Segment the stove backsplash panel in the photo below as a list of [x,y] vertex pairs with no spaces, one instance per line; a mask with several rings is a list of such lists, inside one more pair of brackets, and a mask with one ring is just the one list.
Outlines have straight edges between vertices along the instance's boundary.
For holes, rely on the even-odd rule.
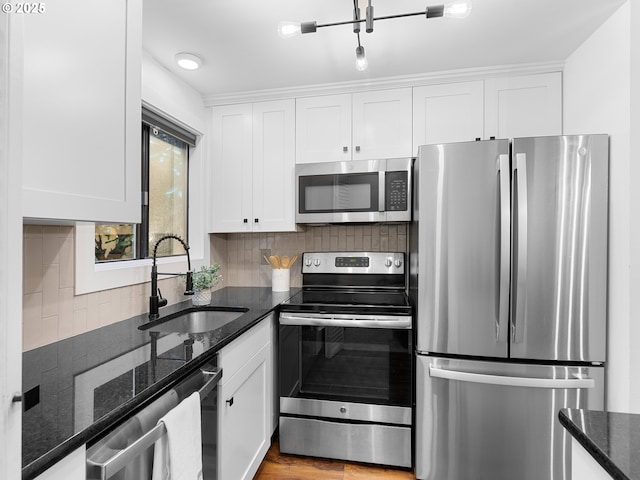
[[[221,264],[223,268],[224,286],[271,286],[271,267],[263,264],[260,251],[266,249],[271,250],[271,255],[300,255],[306,251],[387,251],[408,252],[407,239],[408,227],[407,224],[374,224],[307,226],[303,232],[210,234],[211,260]],[[298,260],[291,271],[291,287],[301,287],[300,259]]]

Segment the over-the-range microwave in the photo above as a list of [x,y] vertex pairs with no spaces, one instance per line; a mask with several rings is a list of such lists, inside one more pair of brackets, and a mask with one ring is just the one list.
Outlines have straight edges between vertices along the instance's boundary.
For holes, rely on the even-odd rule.
[[324,224],[329,223],[372,222],[411,222],[412,174],[413,158],[395,158],[389,159],[333,162],[300,164],[296,165],[296,223]]

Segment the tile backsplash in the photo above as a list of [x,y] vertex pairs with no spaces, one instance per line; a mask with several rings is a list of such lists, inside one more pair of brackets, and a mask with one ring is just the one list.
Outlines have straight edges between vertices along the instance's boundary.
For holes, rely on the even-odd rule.
[[[309,226],[303,232],[281,233],[258,233],[216,234],[210,235],[211,259],[223,266],[224,286],[271,286],[271,266],[263,264],[260,250],[269,249],[272,255],[287,256],[300,255],[307,251],[407,251],[407,224],[359,224],[353,225]],[[301,286],[300,259],[291,270],[291,286]]]
[[[23,231],[23,351],[29,350],[67,338],[144,313],[148,311],[149,282],[141,284],[75,296],[75,263],[74,228],[65,226],[47,226],[25,225]],[[182,294],[184,288],[176,277],[159,280],[159,286],[170,304],[185,300]]]
[[[23,232],[23,351],[29,350],[102,327],[147,312],[148,308],[149,282],[141,284],[75,296],[75,264],[74,227],[25,225]],[[223,279],[218,288],[229,286],[271,286],[271,267],[262,263],[261,250],[268,249],[274,255],[300,255],[306,251],[407,251],[407,226],[403,224],[386,224],[340,225],[307,227],[302,232],[278,233],[210,234],[211,261],[221,263]],[[177,278],[159,279],[159,286],[170,304],[183,301],[183,286]],[[291,286],[301,286],[300,259],[291,270]]]

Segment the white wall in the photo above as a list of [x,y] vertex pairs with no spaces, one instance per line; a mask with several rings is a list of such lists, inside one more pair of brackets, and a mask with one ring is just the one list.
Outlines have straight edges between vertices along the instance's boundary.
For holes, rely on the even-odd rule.
[[631,329],[631,297],[640,293],[630,291],[630,262],[633,249],[640,249],[640,245],[631,246],[630,176],[631,172],[630,151],[630,77],[631,53],[630,36],[631,32],[630,17],[631,2],[627,2],[567,59],[563,79],[563,133],[568,134],[591,133],[610,133],[609,244],[609,283],[607,389],[607,407],[613,411],[632,411],[633,403],[638,404],[640,397],[632,401],[630,383],[632,371],[630,335]]
[[[158,63],[147,53],[143,51],[142,64],[142,100],[143,104],[169,117],[173,120],[202,136],[206,130],[206,112],[201,95]],[[191,255],[195,258],[208,259],[209,243],[204,227],[207,218],[205,210],[207,194],[205,157],[206,159],[206,145],[204,141],[200,141],[196,147],[191,149],[189,158],[190,182],[189,223],[191,227],[199,224],[203,227],[195,230],[190,229],[190,239]]]
[[13,395],[22,390],[21,333],[22,283],[21,278],[22,245],[21,236],[22,229],[21,206],[22,171],[21,152],[22,139],[21,124],[22,91],[21,80],[22,68],[20,63],[22,20],[19,16],[1,15],[0,20],[0,478],[7,479],[20,478],[21,460],[21,404],[12,402]]
[[[630,321],[631,325],[629,339],[631,351],[630,366],[631,411],[640,412],[640,377],[635,373],[635,369],[640,363],[640,350],[636,344],[640,337],[640,275],[640,188],[636,188],[640,181],[640,163],[636,153],[632,159],[630,166],[630,194],[631,238],[630,243],[631,247],[630,298]],[[640,137],[640,2],[635,0],[631,3],[631,44],[631,114],[630,141],[638,141]],[[630,142],[630,148],[633,153],[633,148]]]

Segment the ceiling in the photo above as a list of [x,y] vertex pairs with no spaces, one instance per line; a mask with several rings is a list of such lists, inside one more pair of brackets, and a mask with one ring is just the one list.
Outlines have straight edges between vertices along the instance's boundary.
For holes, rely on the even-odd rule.
[[[361,39],[370,66],[363,72],[355,70],[355,51],[357,40],[350,25],[320,28],[317,33],[282,40],[276,32],[280,20],[305,21],[316,20],[318,24],[351,20],[353,0],[144,0],[143,49],[205,97],[230,95],[236,93],[343,82],[366,81],[374,79],[489,66],[563,61],[626,0],[474,0],[471,15],[465,19],[411,17],[376,21],[373,32],[367,35],[362,28]],[[424,10],[426,6],[438,4],[438,0],[372,0],[376,17]],[[198,71],[185,71],[176,66],[174,57],[177,52],[197,53],[205,62]]]

